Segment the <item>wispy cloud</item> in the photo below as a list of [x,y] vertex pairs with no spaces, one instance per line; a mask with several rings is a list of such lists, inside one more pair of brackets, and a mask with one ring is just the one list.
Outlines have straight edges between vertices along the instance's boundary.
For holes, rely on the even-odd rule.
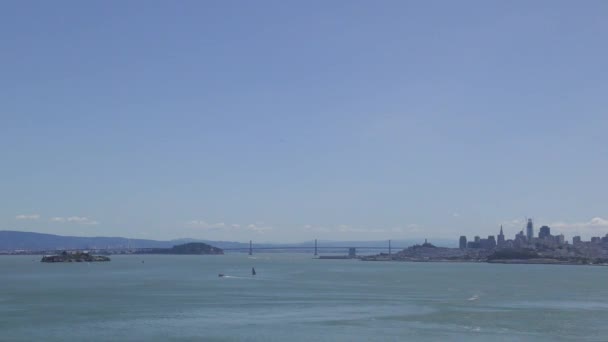
[[502,220],[500,223],[503,227],[505,229],[505,234],[507,234],[506,232],[511,231],[518,232],[525,228],[526,223],[524,219],[510,219],[508,220]]
[[98,225],[99,223],[98,221],[91,219],[87,217],[73,216],[69,216],[71,217],[53,217],[49,220],[52,222],[64,222],[83,225]]
[[416,224],[409,224],[405,226],[381,227],[358,227],[345,224],[341,224],[336,226],[320,226],[308,224],[303,226],[303,229],[310,232],[325,233],[357,233],[361,234],[368,233],[391,233],[395,234],[408,233],[416,233],[422,231],[422,227]]
[[202,229],[222,229],[226,227],[226,224],[223,222],[213,223],[209,223],[203,220],[191,220],[187,222],[186,221],[186,225]]
[[254,232],[260,234],[273,230],[273,227],[267,225],[262,222],[258,222],[250,224],[239,224],[235,223],[231,224],[227,224],[223,222],[209,223],[204,220],[191,220],[186,222],[186,225],[195,228],[203,230],[214,231],[231,231],[235,232],[240,231],[249,231]]
[[421,225],[415,224],[408,224],[405,229],[404,231],[410,233],[416,233],[421,232],[423,231],[423,227]]
[[247,225],[246,229],[260,234],[264,234],[265,232],[273,230],[273,228],[269,226],[254,224],[251,224]]
[[349,225],[348,225],[343,224],[338,226],[336,230],[339,232],[344,233],[385,233],[387,230],[383,228],[377,228],[357,227],[353,227]]
[[[600,217],[595,217],[587,221],[576,222],[556,221],[550,223],[534,222],[537,230],[540,225],[548,225],[552,230],[553,235],[562,233],[572,235],[580,234],[584,236],[602,236],[608,233],[608,219]],[[526,223],[526,219],[521,219],[503,220],[501,223],[505,230],[505,234],[509,231],[518,232],[525,229]]]
[[20,220],[37,220],[41,217],[40,216],[39,214],[20,214],[15,217],[15,219]]
[[329,227],[306,224],[308,225],[304,225],[303,228],[304,230],[310,232],[323,233],[327,233],[331,232],[331,229]]
[[608,232],[608,220],[600,217],[595,217],[585,222],[566,222],[560,221],[550,224],[550,227],[564,232],[577,233],[588,234],[603,235]]

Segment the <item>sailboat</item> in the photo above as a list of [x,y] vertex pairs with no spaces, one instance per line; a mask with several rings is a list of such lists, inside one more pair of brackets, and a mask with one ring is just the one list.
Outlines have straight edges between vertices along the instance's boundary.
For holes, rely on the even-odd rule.
[[252,267],[252,276],[255,276],[256,274],[255,268]]

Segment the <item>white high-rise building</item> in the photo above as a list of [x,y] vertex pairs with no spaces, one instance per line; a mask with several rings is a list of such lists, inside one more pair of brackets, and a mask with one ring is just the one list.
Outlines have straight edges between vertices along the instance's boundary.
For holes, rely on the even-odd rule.
[[532,219],[528,219],[526,229],[526,236],[528,241],[531,242],[534,236],[533,225]]

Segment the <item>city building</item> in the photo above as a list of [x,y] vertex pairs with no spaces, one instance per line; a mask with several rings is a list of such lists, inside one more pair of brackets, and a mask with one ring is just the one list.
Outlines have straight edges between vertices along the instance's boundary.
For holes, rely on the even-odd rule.
[[527,240],[525,235],[523,231],[521,231],[517,234],[516,234],[514,242],[514,247],[522,247],[527,244]]
[[468,241],[467,244],[467,249],[472,249],[481,248],[481,244],[478,242],[472,241]]
[[550,227],[546,226],[542,226],[539,231],[539,236],[538,236],[540,239],[544,239],[552,237],[551,236],[550,231]]
[[500,233],[498,234],[497,241],[497,246],[500,247],[504,247],[505,245],[505,237],[503,233],[503,229],[502,224],[500,228]]
[[482,248],[488,249],[492,249],[496,247],[497,245],[497,243],[495,238],[493,235],[489,235],[487,239],[482,239]]
[[528,219],[526,227],[526,234],[527,240],[531,242],[532,241],[534,236],[533,225],[532,219]]
[[466,236],[461,236],[459,242],[459,248],[462,249],[466,249],[467,247],[467,240]]
[[[566,240],[564,234],[552,235],[550,226],[545,225],[541,226],[538,231],[538,237],[533,236],[534,231],[532,219],[528,219],[526,223],[526,227],[517,233],[513,239],[506,239],[502,224],[498,236],[490,235],[486,238],[480,238],[480,236],[475,236],[470,242],[465,235],[460,236],[459,245],[461,255],[468,255],[473,258],[478,258],[482,255],[492,255],[496,249],[514,249],[533,250],[541,258],[555,258],[562,261],[573,258],[578,260],[577,262],[587,263],[590,260],[595,260],[594,263],[608,264],[608,233],[601,237],[598,236],[592,237],[590,241],[583,241],[581,236],[573,236],[571,245]],[[453,251],[458,251],[454,247]]]

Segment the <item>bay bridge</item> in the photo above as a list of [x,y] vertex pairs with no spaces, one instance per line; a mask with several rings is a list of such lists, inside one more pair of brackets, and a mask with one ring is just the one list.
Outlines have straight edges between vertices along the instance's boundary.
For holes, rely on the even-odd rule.
[[255,246],[251,239],[248,247],[221,248],[225,251],[230,252],[232,251],[237,252],[248,252],[249,255],[253,255],[255,251],[278,251],[282,250],[313,251],[314,256],[318,256],[320,250],[329,251],[344,250],[348,250],[350,254],[356,254],[356,250],[386,250],[390,256],[393,248],[400,250],[405,249],[405,247],[393,247],[390,240],[387,241],[387,245],[381,246],[359,246],[355,245],[351,246],[319,246],[318,242],[315,238],[314,245],[308,246],[279,246],[275,245],[267,246]]
[[[393,249],[401,250],[407,247],[395,247],[391,245],[391,240],[387,240],[387,245],[358,245],[354,243],[351,245],[319,245],[318,240],[314,239],[314,244],[308,245],[287,245],[263,244],[255,245],[251,239],[248,247],[232,247],[220,248],[226,252],[247,252],[250,256],[257,252],[261,252],[265,251],[272,252],[287,251],[312,252],[314,256],[318,256],[321,251],[328,253],[335,253],[339,251],[348,251],[348,256],[356,256],[357,250],[376,251],[387,251],[390,256]],[[119,254],[146,254],[150,253],[155,254],[162,248],[138,247],[129,247],[85,248],[70,248],[43,250],[34,250],[22,251],[26,254],[51,254],[60,251],[83,252],[87,252],[91,251],[100,253]]]

